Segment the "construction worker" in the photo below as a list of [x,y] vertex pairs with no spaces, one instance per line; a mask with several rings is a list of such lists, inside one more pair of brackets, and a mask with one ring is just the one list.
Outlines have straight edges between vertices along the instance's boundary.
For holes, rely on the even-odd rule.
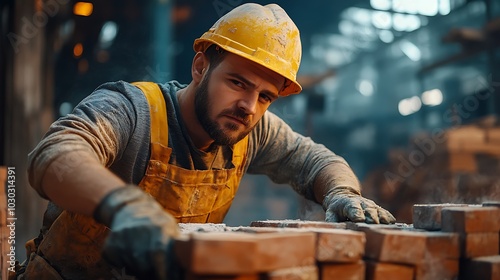
[[191,66],[192,82],[186,86],[173,81],[164,84],[115,82],[102,85],[80,103],[72,113],[54,122],[45,136],[29,156],[29,177],[31,185],[43,197],[51,201],[40,236],[32,241],[29,262],[23,270],[23,279],[111,279],[124,270],[142,279],[173,279],[176,268],[172,254],[172,240],[179,234],[177,222],[221,223],[230,207],[244,172],[266,174],[276,183],[289,183],[299,194],[324,206],[327,222],[349,221],[375,223],[394,223],[394,217],[372,201],[361,196],[359,182],[344,159],[311,140],[296,133],[278,117],[266,110],[277,97],[300,93],[302,87],[295,81],[301,58],[301,45],[298,29],[282,8],[277,5],[243,4],[223,16],[210,29],[194,42],[195,55]]

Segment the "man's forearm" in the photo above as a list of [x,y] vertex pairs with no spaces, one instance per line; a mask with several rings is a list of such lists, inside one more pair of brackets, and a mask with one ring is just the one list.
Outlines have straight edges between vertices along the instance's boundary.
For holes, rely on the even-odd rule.
[[101,200],[111,191],[125,185],[123,181],[97,161],[97,159],[88,153],[75,151],[59,156],[48,166],[41,182],[41,190],[47,197],[57,205],[67,210],[89,216],[92,216],[94,210]]
[[354,194],[361,194],[361,190],[360,186],[359,181],[354,173],[350,167],[343,163],[336,163],[330,164],[321,170],[318,174],[313,184],[315,198],[318,203],[322,204],[324,199],[328,192],[337,187],[339,190],[344,191],[352,189],[351,192]]

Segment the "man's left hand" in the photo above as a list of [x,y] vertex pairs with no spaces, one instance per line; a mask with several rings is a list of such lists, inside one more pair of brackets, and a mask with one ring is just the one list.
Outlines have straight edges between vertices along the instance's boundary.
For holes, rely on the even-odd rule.
[[360,222],[379,224],[379,223],[386,224],[394,223],[397,221],[392,214],[388,211],[379,206],[373,201],[356,194],[351,194],[331,193],[326,196],[323,202],[323,206],[326,212],[326,222],[341,222],[345,221]]

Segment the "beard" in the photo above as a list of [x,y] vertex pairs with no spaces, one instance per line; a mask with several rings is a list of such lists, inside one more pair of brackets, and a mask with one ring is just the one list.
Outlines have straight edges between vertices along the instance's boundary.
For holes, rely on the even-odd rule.
[[[213,119],[210,118],[211,109],[213,104],[213,100],[209,100],[208,91],[209,78],[211,73],[209,71],[195,91],[195,112],[198,120],[203,128],[214,141],[214,144],[219,145],[225,145],[232,146],[241,140],[250,133],[254,126],[250,126],[250,119],[249,115],[239,108],[233,109],[225,109]],[[245,129],[234,137],[230,132],[238,131],[239,125],[228,123],[224,125],[217,122],[216,119],[223,116],[230,116],[236,118],[245,124]]]

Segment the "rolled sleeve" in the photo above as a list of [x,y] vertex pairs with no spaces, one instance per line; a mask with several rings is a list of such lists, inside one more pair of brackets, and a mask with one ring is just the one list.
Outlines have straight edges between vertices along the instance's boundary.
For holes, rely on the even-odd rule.
[[[63,176],[73,168],[78,166],[81,153],[93,156],[104,166],[109,167],[123,152],[135,127],[136,112],[131,102],[124,94],[112,89],[116,86],[103,85],[76,106],[72,113],[55,121],[39,143],[28,156],[28,175],[31,186],[43,197],[47,198],[42,189],[41,184],[48,167],[55,168],[54,172],[58,176]],[[71,157],[63,161],[70,164],[63,166],[51,165],[57,158],[65,156]]]

